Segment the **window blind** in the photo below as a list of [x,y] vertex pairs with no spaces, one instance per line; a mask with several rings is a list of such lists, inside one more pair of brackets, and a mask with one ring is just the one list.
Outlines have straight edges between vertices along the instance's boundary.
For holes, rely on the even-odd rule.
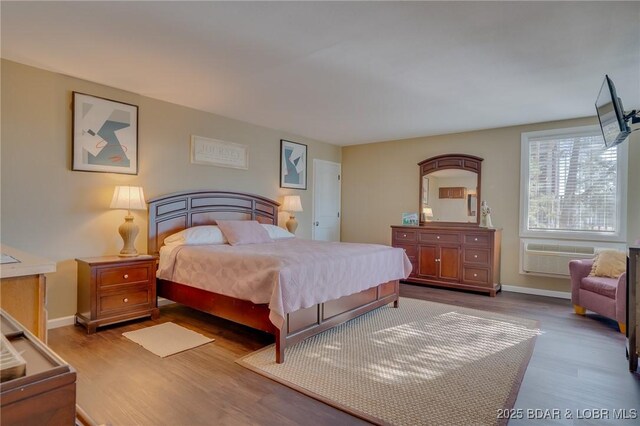
[[617,160],[617,149],[606,150],[601,136],[593,134],[571,135],[537,137],[529,138],[529,163],[527,221],[528,231],[547,230],[589,232],[616,232],[618,228],[617,200],[619,192],[617,186],[618,165]]

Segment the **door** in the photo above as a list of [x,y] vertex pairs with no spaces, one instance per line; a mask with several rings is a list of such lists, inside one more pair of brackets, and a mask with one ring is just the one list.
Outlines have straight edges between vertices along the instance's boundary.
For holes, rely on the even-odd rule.
[[314,240],[331,241],[340,241],[340,212],[341,206],[340,202],[341,192],[341,164],[322,160],[314,159],[313,166],[313,228],[312,237]]

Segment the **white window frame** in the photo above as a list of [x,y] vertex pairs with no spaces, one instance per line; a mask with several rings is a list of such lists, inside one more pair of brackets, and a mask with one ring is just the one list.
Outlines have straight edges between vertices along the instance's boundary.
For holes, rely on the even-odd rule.
[[521,164],[520,187],[520,238],[540,238],[557,239],[599,241],[626,242],[627,194],[627,188],[628,143],[623,143],[608,149],[617,149],[617,160],[618,164],[617,177],[617,187],[619,191],[619,196],[617,200],[617,218],[618,228],[616,232],[578,231],[573,232],[550,230],[538,230],[532,231],[527,229],[528,219],[529,149],[529,140],[533,138],[556,136],[560,137],[601,134],[599,126],[584,126],[521,133]]

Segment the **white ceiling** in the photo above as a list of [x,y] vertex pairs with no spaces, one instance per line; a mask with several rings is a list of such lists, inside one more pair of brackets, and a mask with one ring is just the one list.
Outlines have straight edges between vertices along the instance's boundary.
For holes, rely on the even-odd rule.
[[1,53],[4,58],[229,117],[340,145],[414,137],[594,115],[593,105],[605,72],[612,76],[627,109],[640,106],[640,3],[586,2],[578,3],[494,2],[223,2],[1,2]]

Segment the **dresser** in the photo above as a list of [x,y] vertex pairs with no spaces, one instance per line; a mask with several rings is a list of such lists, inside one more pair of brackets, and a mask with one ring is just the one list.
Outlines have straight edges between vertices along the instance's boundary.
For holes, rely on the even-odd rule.
[[500,289],[500,256],[501,230],[474,226],[449,226],[438,224],[426,224],[419,226],[392,226],[392,246],[404,249],[413,266],[410,276],[405,281],[411,283],[476,291],[495,296]]
[[78,266],[78,285],[76,322],[86,327],[89,334],[95,332],[97,327],[127,320],[150,316],[155,319],[159,314],[156,298],[156,281],[155,277],[156,263],[156,258],[149,256],[128,257],[108,256],[106,257],[82,258],[76,259]]

